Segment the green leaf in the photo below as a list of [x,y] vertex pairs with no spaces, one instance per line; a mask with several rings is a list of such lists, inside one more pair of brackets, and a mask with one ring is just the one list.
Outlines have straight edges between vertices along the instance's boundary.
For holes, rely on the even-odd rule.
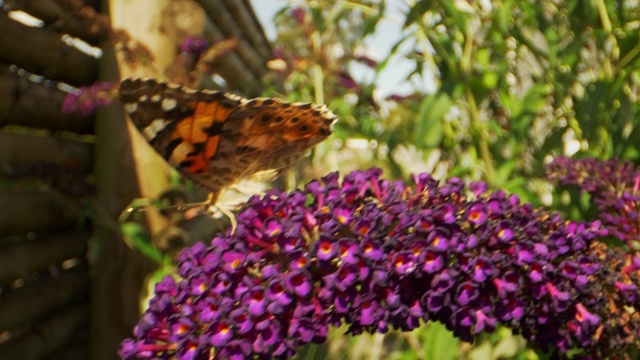
[[435,147],[441,144],[444,132],[442,123],[444,116],[449,110],[453,103],[449,97],[445,94],[427,96],[422,102],[420,107],[418,120],[416,128],[416,136],[415,140],[418,147]]
[[494,177],[491,182],[495,185],[502,187],[509,179],[516,169],[516,164],[517,166],[516,160],[509,160],[503,162],[496,168],[496,172],[494,173]]
[[164,255],[156,248],[152,245],[147,230],[140,224],[132,222],[127,222],[120,225],[120,227],[122,232],[125,237],[125,240],[144,255],[155,262],[161,264],[163,263]]
[[326,30],[326,26],[323,14],[321,9],[316,7],[313,7],[309,9],[312,17],[312,20],[315,26],[316,30],[317,31],[321,33]]
[[455,2],[449,1],[441,1],[439,3],[444,11],[445,18],[452,19],[457,28],[462,32],[465,32],[467,28],[467,22],[469,18],[469,15],[463,11],[459,10],[455,4]]
[[494,18],[494,22],[503,34],[509,34],[509,28],[511,25],[512,16],[513,2],[508,0],[502,2],[501,6],[498,7],[496,14]]
[[407,15],[404,23],[403,28],[405,28],[416,22],[420,21],[423,14],[431,8],[433,4],[433,0],[418,0],[410,9]]
[[423,355],[425,359],[438,360],[450,360],[457,359],[460,351],[459,348],[460,341],[454,337],[452,333],[441,323],[432,321],[426,327],[422,334],[424,349]]

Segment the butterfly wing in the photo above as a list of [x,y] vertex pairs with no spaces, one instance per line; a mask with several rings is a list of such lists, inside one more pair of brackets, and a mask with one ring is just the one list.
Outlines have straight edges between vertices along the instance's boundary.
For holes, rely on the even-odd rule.
[[283,169],[298,160],[310,148],[328,137],[337,118],[324,106],[315,106],[311,104],[291,103],[271,98],[258,98],[250,100],[216,91],[197,91],[149,79],[124,79],[120,87],[120,97],[133,122],[153,147],[172,165],[180,170],[190,178],[217,194],[224,188],[261,171]]
[[215,91],[196,91],[150,79],[124,79],[120,86],[120,98],[133,122],[147,140],[168,162],[190,178],[213,192],[217,192],[226,184],[223,179],[210,172],[208,164],[211,158],[227,156],[218,150],[230,147],[223,131],[223,126],[229,115],[244,99]]
[[257,98],[242,103],[229,114],[229,121],[222,127],[230,133],[238,134],[235,144],[237,154],[246,159],[246,167],[250,173],[285,168],[304,156],[308,149],[326,139],[332,132],[332,128],[337,119],[335,115],[324,106],[319,106],[306,103],[291,103],[273,98]]

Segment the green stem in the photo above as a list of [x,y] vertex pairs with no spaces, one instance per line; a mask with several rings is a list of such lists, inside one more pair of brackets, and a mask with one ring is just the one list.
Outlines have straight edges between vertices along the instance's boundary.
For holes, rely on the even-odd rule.
[[379,11],[371,6],[364,5],[356,2],[350,1],[344,1],[343,6],[345,8],[357,9],[368,15],[378,15]]
[[612,29],[612,25],[607,12],[606,6],[604,0],[597,0],[597,8],[601,23],[603,28],[607,33],[611,33]]
[[[596,2],[599,17],[603,28],[608,35],[611,36],[612,28],[612,24],[607,12],[606,5],[603,0],[597,0],[597,4]],[[614,73],[610,58],[607,56],[605,56],[603,64],[604,73],[606,78],[611,79]]]
[[465,41],[460,65],[462,73],[465,78],[469,78],[471,75],[471,62],[473,47],[473,34],[470,33],[469,28],[468,24],[465,33]]
[[640,45],[637,45],[630,51],[619,61],[614,70],[616,74],[620,72],[631,62],[635,60],[640,53]]
[[321,66],[316,64],[314,65],[312,70],[314,83],[314,102],[317,104],[324,104],[324,99],[323,76],[323,72]]

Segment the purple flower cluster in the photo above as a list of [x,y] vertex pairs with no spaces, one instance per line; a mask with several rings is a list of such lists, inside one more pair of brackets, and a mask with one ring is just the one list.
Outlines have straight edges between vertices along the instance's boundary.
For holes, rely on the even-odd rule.
[[593,201],[597,205],[600,217],[610,234],[625,242],[632,250],[640,251],[640,171],[630,162],[620,162],[616,160],[602,161],[594,158],[578,159],[573,159],[566,157],[557,157],[547,168],[550,179],[558,182],[563,185],[574,185],[579,187],[581,191],[591,194]]
[[77,113],[81,115],[86,116],[93,114],[98,108],[111,104],[116,95],[119,86],[119,82],[98,82],[90,86],[80,88],[78,91],[68,94],[65,98],[60,109],[64,113]]
[[201,37],[189,36],[185,40],[180,46],[180,52],[185,55],[191,57],[196,62],[205,52],[209,47],[209,43],[205,38]]
[[416,175],[414,187],[380,178],[380,169],[348,173],[340,183],[337,172],[308,184],[304,190],[284,193],[272,189],[263,198],[251,197],[247,209],[239,215],[236,233],[215,237],[209,247],[199,243],[179,254],[178,282],[168,277],[158,284],[150,306],[134,330],[134,338],[123,341],[119,353],[122,358],[186,359],[231,358],[289,358],[301,344],[325,342],[329,328],[347,324],[349,333],[386,332],[391,328],[409,331],[428,321],[439,320],[461,339],[471,342],[478,333],[493,331],[499,323],[512,328],[541,349],[579,349],[589,356],[608,354],[638,340],[639,317],[622,309],[640,309],[640,294],[637,286],[638,268],[629,266],[610,271],[605,260],[617,265],[625,257],[593,240],[605,234],[599,223],[572,222],[519,201],[518,197],[501,192],[487,193],[484,183],[472,183],[467,190],[462,180],[454,178],[441,185],[428,174]]

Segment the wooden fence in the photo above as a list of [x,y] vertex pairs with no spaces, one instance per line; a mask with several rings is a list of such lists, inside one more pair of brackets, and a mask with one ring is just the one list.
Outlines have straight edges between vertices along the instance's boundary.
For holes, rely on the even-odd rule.
[[[95,115],[65,114],[60,110],[70,89],[90,85],[98,81],[116,81],[124,76],[139,75],[163,77],[165,64],[177,54],[175,37],[167,36],[167,29],[179,29],[178,16],[190,15],[199,20],[202,27],[189,29],[213,44],[226,39],[237,40],[235,50],[217,60],[212,70],[224,78],[231,89],[240,90],[249,97],[261,91],[260,81],[267,72],[265,64],[271,57],[271,49],[248,0],[189,0],[157,1],[158,9],[149,9],[149,1],[47,0],[5,0],[0,15],[0,203],[0,359],[114,359],[119,342],[130,334],[140,315],[140,296],[145,278],[154,266],[140,254],[124,245],[116,218],[133,198],[152,195],[156,173],[139,165],[155,155],[141,155],[137,148],[145,148],[145,154],[153,152],[133,134],[118,103],[98,111]],[[112,30],[124,28],[135,38],[140,34],[161,31],[162,22],[146,22],[155,28],[136,29],[142,19],[158,13],[178,22],[164,29],[165,34],[150,40],[142,39],[156,57],[155,73],[127,66],[113,49]],[[78,39],[92,47],[101,47],[103,54],[97,57],[70,45]],[[96,27],[102,14],[110,14],[113,28]]]

